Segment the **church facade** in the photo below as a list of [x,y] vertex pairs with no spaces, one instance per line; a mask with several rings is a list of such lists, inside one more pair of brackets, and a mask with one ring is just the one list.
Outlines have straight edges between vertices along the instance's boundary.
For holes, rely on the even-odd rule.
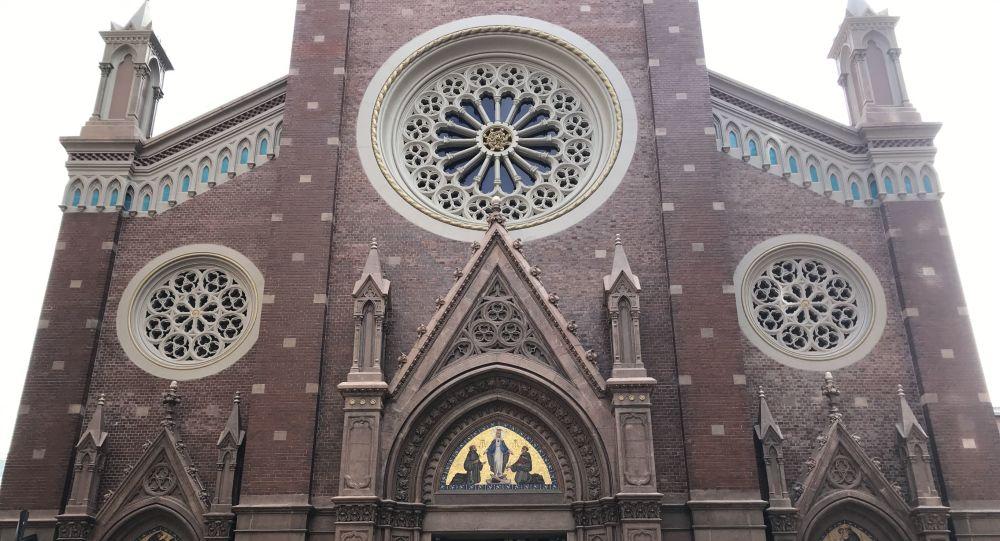
[[153,136],[153,124],[171,63],[144,4],[129,22],[100,33],[106,44],[93,113],[78,135],[64,138],[68,174],[59,237],[0,496],[0,540],[27,534],[69,541],[299,540],[400,541],[511,539],[586,541],[871,541],[1000,539],[1000,444],[944,221],[933,139],[941,125],[925,122],[907,96],[893,16],[852,0],[831,49],[852,122],[844,126],[707,69],[696,1],[421,2],[301,0],[297,10],[289,74],[180,126]]

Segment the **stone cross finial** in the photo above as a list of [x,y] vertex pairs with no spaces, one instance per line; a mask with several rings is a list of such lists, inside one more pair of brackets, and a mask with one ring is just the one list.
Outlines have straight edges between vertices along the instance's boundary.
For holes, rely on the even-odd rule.
[[504,226],[506,219],[502,212],[501,197],[494,195],[490,201],[490,209],[487,221],[490,225],[495,223]]
[[824,376],[824,383],[822,387],[822,391],[828,402],[829,419],[832,423],[842,420],[843,415],[839,410],[838,404],[840,392],[835,383],[831,372],[826,372]]
[[177,391],[178,387],[177,381],[172,381],[167,391],[163,393],[162,403],[164,408],[164,417],[160,425],[172,430],[175,425],[175,414],[176,406],[181,402],[181,398]]

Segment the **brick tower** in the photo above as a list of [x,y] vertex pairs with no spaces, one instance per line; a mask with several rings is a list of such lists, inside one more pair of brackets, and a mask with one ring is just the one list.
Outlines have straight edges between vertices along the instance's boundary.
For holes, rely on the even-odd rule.
[[479,539],[558,539],[567,541],[1000,539],[1000,480],[990,465],[1000,448],[941,210],[942,189],[933,164],[938,124],[924,122],[907,96],[892,17],[852,0],[830,54],[838,66],[853,125],[843,126],[706,69],[696,1],[449,3],[305,0],[298,4],[289,75],[170,130],[153,136],[156,107],[170,63],[153,30],[148,4],[108,32],[95,109],[79,136],[62,139],[69,156],[62,226],[0,497],[0,530],[12,538],[21,509],[30,512],[25,532],[66,540],[411,541]]

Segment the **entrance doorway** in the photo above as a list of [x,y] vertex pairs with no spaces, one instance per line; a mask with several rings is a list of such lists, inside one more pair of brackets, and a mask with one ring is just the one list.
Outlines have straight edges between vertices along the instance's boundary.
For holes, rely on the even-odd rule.
[[458,534],[436,535],[432,535],[432,541],[566,541],[566,534],[515,534],[479,533],[470,533],[468,534]]

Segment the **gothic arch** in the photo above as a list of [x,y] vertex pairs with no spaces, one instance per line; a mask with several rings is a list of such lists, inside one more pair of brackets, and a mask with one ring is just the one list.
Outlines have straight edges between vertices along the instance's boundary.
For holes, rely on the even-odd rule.
[[178,536],[177,541],[196,541],[202,538],[200,522],[184,506],[169,498],[155,498],[154,501],[143,501],[135,502],[123,509],[114,520],[96,531],[93,539],[100,541],[135,541],[146,532],[158,527],[164,528]]
[[386,423],[387,434],[383,441],[392,442],[384,475],[385,498],[398,501],[423,502],[434,499],[435,481],[447,451],[453,448],[455,441],[477,424],[488,419],[503,419],[533,433],[551,453],[563,484],[561,502],[595,500],[613,495],[611,465],[598,427],[591,423],[592,419],[614,424],[609,410],[584,412],[578,394],[555,381],[561,379],[556,371],[537,362],[515,354],[494,352],[477,355],[448,366],[423,386],[423,392],[411,401],[416,407],[402,409],[410,412],[395,431],[390,421]]
[[904,510],[888,510],[872,496],[864,492],[852,490],[834,493],[818,501],[802,519],[802,527],[799,534],[799,541],[820,541],[831,527],[846,521],[854,524],[873,535],[875,541],[903,541],[919,538],[910,526]]

